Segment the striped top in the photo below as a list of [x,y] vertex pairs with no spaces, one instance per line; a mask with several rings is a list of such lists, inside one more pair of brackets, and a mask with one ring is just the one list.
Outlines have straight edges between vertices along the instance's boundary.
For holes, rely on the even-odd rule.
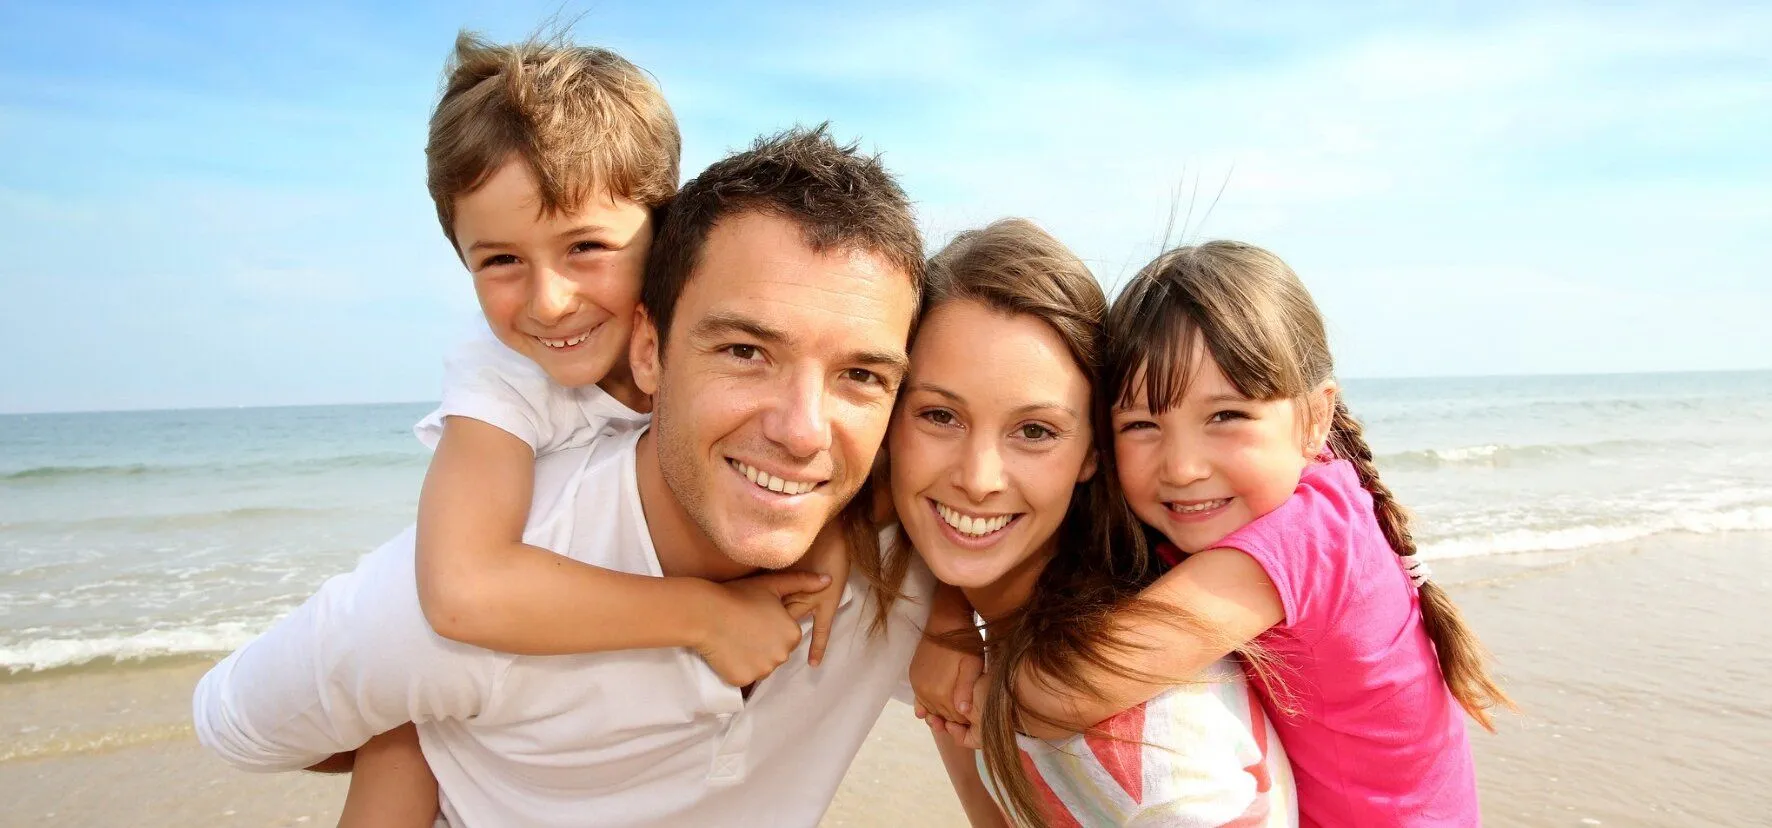
[[[1099,723],[1095,732],[1049,741],[1018,735],[1022,764],[1034,785],[1047,824],[1053,828],[1112,826],[1175,826],[1179,828],[1294,828],[1299,824],[1291,766],[1257,697],[1249,691],[1240,663],[1227,657],[1208,669],[1197,683],[1178,686],[1141,705]],[[979,756],[980,775],[1000,804],[1004,801],[983,765],[982,752]]]

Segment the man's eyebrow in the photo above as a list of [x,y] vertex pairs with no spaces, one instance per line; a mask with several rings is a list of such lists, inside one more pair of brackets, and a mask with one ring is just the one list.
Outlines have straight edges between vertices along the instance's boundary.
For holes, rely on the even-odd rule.
[[767,343],[778,343],[788,339],[785,333],[756,320],[737,314],[716,312],[708,315],[697,322],[691,330],[691,337],[703,339],[731,333],[742,333]]
[[908,356],[902,352],[879,350],[862,350],[850,354],[844,361],[848,363],[884,369],[888,369],[900,377],[908,371],[909,363]]

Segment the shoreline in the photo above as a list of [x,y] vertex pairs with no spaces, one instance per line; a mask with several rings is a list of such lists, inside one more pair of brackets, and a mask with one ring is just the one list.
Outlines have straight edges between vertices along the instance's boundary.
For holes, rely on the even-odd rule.
[[[1751,783],[1772,775],[1772,761],[1757,746],[1772,744],[1772,713],[1760,696],[1772,672],[1756,654],[1772,649],[1772,628],[1763,607],[1772,596],[1772,532],[1662,536],[1609,546],[1537,555],[1434,561],[1440,577],[1498,658],[1499,672],[1525,713],[1497,715],[1498,736],[1471,725],[1486,826],[1748,824],[1772,812],[1772,791]],[[190,690],[212,660],[196,656],[143,665],[91,664],[0,680],[0,798],[10,802],[8,825],[179,824],[310,825],[335,823],[346,780],[312,774],[253,775],[231,770],[195,745],[189,721]],[[825,826],[965,825],[925,729],[903,704],[888,703],[821,824]]]

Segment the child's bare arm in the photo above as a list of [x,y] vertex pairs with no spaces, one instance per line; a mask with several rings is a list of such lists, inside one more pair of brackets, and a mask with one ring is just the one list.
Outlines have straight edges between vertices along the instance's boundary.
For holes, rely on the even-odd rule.
[[351,780],[338,828],[429,828],[434,824],[438,808],[438,789],[437,782],[422,754],[414,726],[410,723],[379,735],[357,750]]
[[976,762],[976,752],[958,744],[944,729],[932,726],[931,732],[951,782],[971,825],[975,828],[1009,828],[1008,821],[982,781]]
[[797,615],[803,612],[809,613],[814,621],[808,652],[808,662],[815,667],[821,662],[844,588],[849,576],[850,552],[843,531],[843,519],[839,517],[832,520],[819,534],[805,556],[792,567],[792,571],[808,572],[828,577],[828,583],[822,590],[790,596],[787,602],[790,611]]
[[[1084,679],[1093,686],[1091,694],[1075,687],[1057,686],[1047,677],[1025,668],[1016,676],[1016,695],[1021,704],[1039,716],[1026,716],[1020,724],[1029,735],[1054,739],[1079,731],[1144,702],[1199,672],[1285,618],[1279,594],[1260,565],[1250,556],[1235,549],[1212,549],[1191,556],[1144,590],[1139,597],[1153,604],[1178,609],[1173,615],[1125,614],[1115,620],[1116,632],[1134,646],[1118,661],[1127,676],[1090,664],[1077,665]],[[1040,715],[1059,725],[1039,721]],[[1179,622],[1186,617],[1198,623]]]
[[[960,651],[933,639],[969,631],[977,639],[972,608],[959,588],[944,584],[937,584],[931,600],[931,608],[924,638],[919,643],[910,667],[909,676],[917,701],[917,711],[920,718],[927,714],[933,714],[948,722],[970,726],[974,707],[973,688],[984,668],[982,655]],[[980,640],[977,652],[983,652]]]
[[780,602],[781,594],[822,589],[826,583],[810,573],[777,573],[772,579],[716,584],[696,578],[663,578],[607,570],[520,542],[533,494],[534,458],[527,444],[497,427],[466,417],[448,417],[421,494],[417,540],[417,575],[420,601],[428,622],[439,635],[481,647],[518,654],[545,655],[680,646],[697,649],[726,681],[746,685],[779,664],[799,641],[799,627]]

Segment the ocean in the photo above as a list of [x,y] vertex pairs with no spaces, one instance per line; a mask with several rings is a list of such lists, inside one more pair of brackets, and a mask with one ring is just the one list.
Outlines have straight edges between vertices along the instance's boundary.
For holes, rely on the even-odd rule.
[[[432,406],[409,404],[0,416],[0,681],[54,671],[142,666],[225,653],[242,643],[412,520],[427,455],[409,429]],[[1415,535],[1428,559],[1481,559],[1512,571],[1542,565],[1553,554],[1666,535],[1772,531],[1772,372],[1588,376],[1351,380],[1344,384],[1350,407],[1364,422],[1385,480],[1415,515]]]

